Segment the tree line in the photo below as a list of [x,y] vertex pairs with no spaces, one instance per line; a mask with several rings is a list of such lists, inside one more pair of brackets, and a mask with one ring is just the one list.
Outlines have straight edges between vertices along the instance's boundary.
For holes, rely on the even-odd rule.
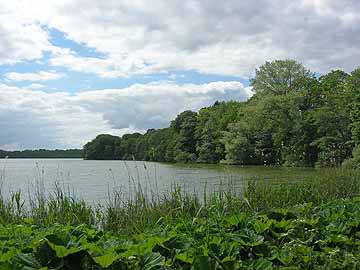
[[37,150],[32,150],[14,151],[10,151],[0,150],[0,158],[7,158],[5,157],[12,158],[82,158],[83,156],[83,150],[81,149],[74,149],[62,150],[58,149],[54,150],[39,149]]
[[84,159],[95,159],[144,160],[146,161],[218,163],[253,165],[319,166],[338,166],[344,163],[346,166],[355,167],[360,163],[360,86],[360,67],[349,74],[341,70],[334,70],[324,75],[319,76],[294,60],[277,60],[268,62],[256,69],[255,77],[250,81],[254,94],[250,99],[244,102],[233,101],[225,102],[215,102],[212,106],[201,109],[197,112],[189,111],[182,112],[173,120],[168,128],[158,129],[150,129],[144,134],[137,133],[124,135],[120,137],[104,134],[98,136],[84,146]]

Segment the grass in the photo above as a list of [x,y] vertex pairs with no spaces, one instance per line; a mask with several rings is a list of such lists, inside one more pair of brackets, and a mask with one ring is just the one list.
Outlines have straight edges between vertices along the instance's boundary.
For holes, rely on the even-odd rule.
[[297,204],[308,203],[320,204],[334,199],[349,198],[357,196],[360,194],[360,175],[358,171],[353,170],[335,169],[323,171],[318,175],[306,176],[300,180],[295,181],[283,180],[273,184],[263,181],[256,180],[249,181],[244,196],[248,200],[251,207],[254,211],[275,207],[289,207]]
[[327,171],[317,176],[309,175],[297,181],[287,181],[283,179],[276,181],[268,181],[257,178],[248,178],[241,194],[231,185],[222,188],[218,191],[208,194],[205,186],[202,198],[195,194],[184,192],[178,187],[163,193],[146,191],[140,185],[136,185],[132,194],[125,196],[117,190],[110,192],[108,202],[104,205],[91,206],[83,200],[72,196],[70,192],[58,185],[50,195],[46,196],[44,191],[39,185],[34,194],[30,194],[27,201],[21,191],[14,192],[7,198],[0,194],[0,223],[5,224],[19,224],[29,222],[36,225],[46,227],[56,223],[60,224],[77,226],[83,224],[118,234],[142,233],[162,224],[176,224],[185,220],[191,220],[208,216],[210,212],[216,212],[219,217],[226,217],[236,213],[252,213],[277,207],[290,207],[298,204],[311,203],[318,205],[337,199],[351,198],[358,195],[360,191],[360,176],[358,171],[337,169]]
[[185,192],[176,186],[168,192],[150,192],[136,183],[131,194],[124,194],[116,190],[109,192],[107,204],[94,206],[72,195],[70,191],[57,184],[55,190],[47,196],[40,184],[27,199],[21,191],[15,191],[5,198],[0,191],[0,269],[12,270],[89,269],[185,269],[189,270],[218,269],[222,270],[243,269],[360,269],[360,196],[360,173],[352,170],[332,169],[317,175],[305,175],[295,180],[280,178],[276,181],[269,181],[265,178],[253,177],[245,180],[244,189],[240,192],[233,185],[222,186],[219,190],[208,193],[205,186],[201,198],[197,194]]

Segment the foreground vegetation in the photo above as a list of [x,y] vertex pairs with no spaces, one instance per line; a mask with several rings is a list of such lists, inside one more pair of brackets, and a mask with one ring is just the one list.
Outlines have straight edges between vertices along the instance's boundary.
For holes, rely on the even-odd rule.
[[140,187],[131,197],[124,199],[117,191],[110,196],[108,204],[103,206],[91,206],[81,200],[75,199],[59,188],[48,197],[38,190],[26,204],[20,192],[13,193],[8,200],[2,197],[0,201],[0,269],[359,269],[360,250],[358,243],[360,236],[360,200],[359,196],[360,186],[359,175],[356,171],[334,170],[331,173],[294,182],[281,180],[275,183],[253,179],[248,180],[246,189],[241,193],[228,189],[210,194],[204,193],[202,198],[182,191],[176,188],[171,192],[162,194],[144,192]]
[[187,111],[181,113],[173,120],[168,128],[160,129],[150,129],[143,135],[139,133],[129,134],[119,137],[107,135],[100,135],[84,147],[85,159],[102,159],[147,160],[154,161],[215,163],[224,162],[234,164],[304,166],[321,166],[325,167],[338,166],[348,159],[355,158],[345,163],[350,167],[358,167],[360,159],[360,150],[355,148],[360,143],[360,67],[349,74],[338,69],[321,76],[317,76],[297,62],[290,60],[279,60],[266,63],[256,70],[256,74],[251,83],[254,94],[247,102],[217,102],[212,106],[202,109],[197,112]]
[[151,232],[135,234],[124,237],[118,237],[106,232],[83,225],[78,227],[56,225],[45,229],[30,225],[0,225],[1,244],[0,268],[7,269],[200,269],[359,269],[360,265],[359,231],[360,221],[360,199],[339,200],[316,207],[311,204],[306,204],[286,209],[282,208],[264,211],[251,215],[237,213],[227,216],[219,216],[215,210],[206,217],[202,216],[184,220],[176,225],[161,224]]

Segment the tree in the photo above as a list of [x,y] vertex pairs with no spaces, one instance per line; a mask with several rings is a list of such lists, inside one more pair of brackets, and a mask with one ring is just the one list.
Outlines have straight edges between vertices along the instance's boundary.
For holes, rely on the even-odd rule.
[[267,62],[263,65],[256,69],[256,73],[255,77],[251,81],[251,86],[253,87],[253,91],[258,95],[283,95],[293,91],[297,91],[303,89],[302,85],[304,80],[313,76],[306,68],[299,63],[293,60],[276,60],[271,62]]
[[254,146],[253,135],[248,124],[242,121],[238,121],[240,122],[233,123],[229,125],[229,131],[225,131],[224,134],[223,141],[225,145],[226,153],[226,162],[230,164],[250,164],[254,162]]
[[292,60],[277,60],[266,63],[256,70],[256,77],[251,81],[255,94],[247,102],[225,102],[217,101],[211,106],[200,109],[199,112],[185,111],[181,113],[171,122],[170,127],[156,130],[151,128],[144,134],[137,133],[124,135],[120,138],[102,135],[84,146],[86,158],[99,159],[135,159],[139,160],[217,163],[225,159],[227,163],[242,164],[303,166],[337,166],[353,155],[352,162],[360,159],[360,69],[355,70],[350,75],[340,70],[332,71],[318,78],[300,64]]
[[352,95],[347,86],[349,75],[342,71],[337,70],[320,77],[319,82],[320,82],[318,90],[321,94],[320,95],[319,105],[313,112],[313,118],[317,127],[317,132],[316,139],[312,144],[317,146],[319,150],[319,156],[317,164],[320,166],[338,166],[347,158],[351,155],[352,148],[351,137],[351,116],[350,118],[351,107],[347,105],[352,103]]
[[351,114],[351,119],[352,123],[351,125],[352,139],[355,145],[359,145],[360,143],[360,68],[358,68],[352,72],[351,75],[348,80],[348,84],[353,97],[352,107]]
[[140,141],[143,137],[143,135],[139,133],[134,133],[132,134],[126,134],[121,137],[120,148],[118,151],[123,154],[121,159],[126,160],[133,160],[139,157],[139,153],[138,151],[142,148],[139,145]]
[[195,134],[197,122],[196,113],[191,111],[185,111],[178,115],[171,125],[178,134],[175,149],[174,148],[175,154],[175,160],[179,162],[187,162],[196,160],[196,143]]
[[221,160],[225,159],[225,147],[223,141],[222,143],[223,131],[227,130],[229,124],[237,120],[239,110],[243,107],[244,103],[235,101],[223,102],[216,101],[212,106],[201,109],[197,115],[196,138],[196,150],[198,157],[197,162],[210,163],[217,163]]
[[351,104],[351,129],[352,141],[355,146],[352,152],[352,157],[346,160],[342,164],[344,167],[356,169],[360,169],[360,68],[358,68],[352,72],[348,79],[348,83],[347,85],[351,94],[353,101]]
[[215,163],[219,160],[216,154],[215,131],[214,123],[212,118],[211,118],[207,120],[204,126],[200,131],[199,137],[196,149],[197,149],[198,157],[198,162],[207,163]]
[[12,158],[82,158],[83,156],[83,150],[81,149],[72,149],[62,150],[58,149],[54,150],[36,149],[38,150],[32,150],[14,151],[10,151],[0,150],[0,158],[7,158],[5,157]]
[[100,135],[99,135],[93,140],[87,143],[84,147],[84,158],[87,159],[106,160],[110,160],[115,158],[115,148],[116,142],[118,139],[118,137],[106,134],[102,134]]

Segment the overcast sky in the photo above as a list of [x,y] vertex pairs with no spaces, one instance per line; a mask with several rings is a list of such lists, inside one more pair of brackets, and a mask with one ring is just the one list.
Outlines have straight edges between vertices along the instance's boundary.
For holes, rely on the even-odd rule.
[[290,58],[300,61],[314,72],[322,73],[339,68],[349,72],[360,64],[360,0],[294,0],[290,1],[264,0],[255,1],[249,0],[204,0],[198,1],[176,0],[133,0],[129,1],[109,0],[64,0],[60,1],[38,0],[1,0],[0,7],[0,149],[53,148],[81,147],[87,141],[102,133],[121,134],[166,126],[180,112],[187,109],[195,110],[212,104],[217,100],[245,100],[252,94],[247,82],[254,74],[255,68],[269,60]]

